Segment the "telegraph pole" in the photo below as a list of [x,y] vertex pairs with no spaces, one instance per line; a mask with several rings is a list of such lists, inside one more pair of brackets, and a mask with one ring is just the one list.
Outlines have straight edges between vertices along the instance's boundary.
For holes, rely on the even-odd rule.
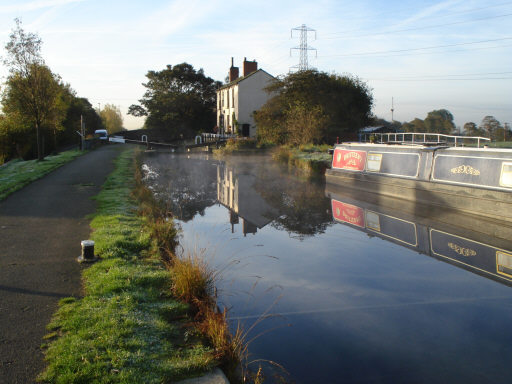
[[292,50],[300,50],[300,58],[299,65],[294,66],[289,69],[294,68],[299,70],[297,71],[304,71],[309,69],[308,60],[308,51],[315,50],[315,55],[317,58],[317,50],[314,48],[308,46],[307,40],[309,32],[314,32],[315,39],[316,41],[316,30],[309,28],[304,24],[300,25],[302,26],[291,29],[291,38],[293,38],[293,31],[300,31],[300,46],[296,47],[290,49],[290,57]]
[[85,127],[83,121],[83,117],[81,114],[81,134],[82,150],[86,149],[85,148]]
[[392,124],[394,121],[394,99],[392,96],[392,103],[391,110],[392,120]]

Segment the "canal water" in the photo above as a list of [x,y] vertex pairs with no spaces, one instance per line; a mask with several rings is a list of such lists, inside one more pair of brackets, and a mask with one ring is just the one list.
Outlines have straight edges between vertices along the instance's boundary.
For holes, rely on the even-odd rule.
[[[234,156],[220,160],[209,155],[185,155],[157,154],[146,157],[144,167],[147,183],[158,197],[170,205],[182,229],[180,242],[184,252],[204,252],[210,263],[222,273],[218,283],[220,303],[228,308],[233,330],[241,323],[248,332],[251,368],[257,370],[260,363],[265,369],[268,378],[277,373],[296,383],[511,383],[512,379],[512,248],[509,228],[498,223],[488,222],[450,212],[419,208],[403,201],[326,186],[324,180],[310,180],[293,175],[266,156]],[[288,375],[269,362],[279,363]]]

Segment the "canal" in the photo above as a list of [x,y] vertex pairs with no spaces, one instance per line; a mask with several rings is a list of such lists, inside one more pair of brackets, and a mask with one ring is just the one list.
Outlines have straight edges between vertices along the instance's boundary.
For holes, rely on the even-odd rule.
[[403,201],[331,187],[323,182],[292,175],[266,156],[236,156],[220,159],[207,155],[152,154],[144,159],[145,179],[158,198],[169,203],[182,230],[180,242],[184,252],[205,250],[208,261],[222,273],[218,283],[220,304],[228,308],[232,328],[240,323],[249,331],[251,368],[265,367],[267,376],[283,373],[268,361],[278,363],[289,373],[287,380],[298,383],[503,383],[512,382],[512,230],[503,225],[452,212],[423,209]]

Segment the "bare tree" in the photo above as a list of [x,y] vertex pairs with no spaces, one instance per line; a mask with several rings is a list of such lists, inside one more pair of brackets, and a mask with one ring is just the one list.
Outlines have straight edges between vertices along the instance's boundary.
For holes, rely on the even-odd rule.
[[37,142],[37,152],[38,160],[43,160],[44,154],[42,139],[42,123],[55,113],[56,102],[60,89],[59,78],[46,66],[40,53],[42,41],[36,34],[27,33],[23,30],[19,19],[15,19],[16,26],[11,32],[9,41],[5,46],[8,55],[3,59],[3,63],[8,67],[10,74],[6,82],[7,88],[3,98],[4,108],[7,103],[12,111],[16,111],[27,119],[35,126]]

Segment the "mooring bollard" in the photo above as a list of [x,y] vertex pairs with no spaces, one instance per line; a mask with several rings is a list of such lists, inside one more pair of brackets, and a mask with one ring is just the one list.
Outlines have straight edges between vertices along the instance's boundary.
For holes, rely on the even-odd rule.
[[80,256],[79,255],[78,260],[80,263],[89,262],[94,262],[98,260],[98,259],[94,254],[94,241],[90,240],[85,240],[81,241],[82,252]]

